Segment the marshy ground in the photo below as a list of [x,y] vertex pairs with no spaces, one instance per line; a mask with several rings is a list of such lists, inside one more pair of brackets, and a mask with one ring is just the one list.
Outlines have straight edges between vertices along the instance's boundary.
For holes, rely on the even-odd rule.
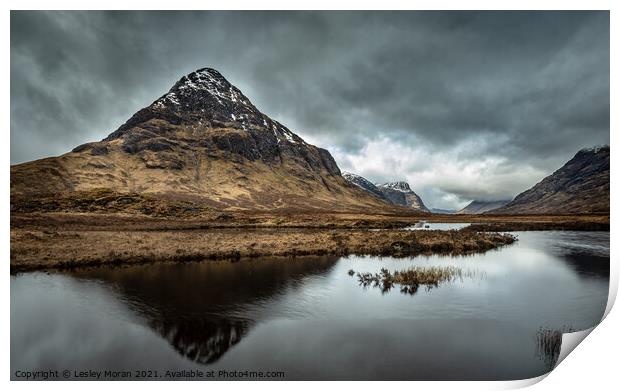
[[[503,231],[563,229],[594,230],[609,229],[609,216],[499,216],[331,213],[289,213],[211,212],[197,216],[148,216],[136,214],[14,212],[11,216],[11,272],[99,265],[172,261],[177,262],[216,259],[254,258],[264,256],[341,255],[413,256],[423,254],[443,254],[458,255],[486,251],[513,243],[516,239],[511,235],[499,233]],[[411,225],[420,220],[435,222],[470,222],[474,225],[459,231],[409,231],[400,229]]]
[[51,268],[63,268],[87,265],[138,263],[161,261],[189,261],[207,259],[229,259],[252,258],[264,256],[350,255],[406,256],[437,253],[457,255],[485,251],[514,242],[515,238],[509,234],[448,231],[420,231],[386,230],[381,231],[283,228],[279,229],[269,228],[255,229],[228,229],[157,231],[108,231],[104,230],[82,231],[47,231],[13,230],[11,234],[11,268],[12,272]]

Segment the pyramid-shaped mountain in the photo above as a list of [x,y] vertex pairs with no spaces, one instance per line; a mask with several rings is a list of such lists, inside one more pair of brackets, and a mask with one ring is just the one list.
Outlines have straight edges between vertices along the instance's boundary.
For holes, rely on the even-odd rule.
[[385,207],[389,205],[350,184],[343,178],[335,161],[327,150],[310,145],[283,125],[260,112],[241,91],[231,84],[216,69],[204,68],[183,77],[164,95],[136,113],[125,123],[103,140],[81,145],[64,155],[11,166],[11,202],[45,196],[76,196],[102,189],[120,193],[146,194],[162,199],[198,202],[219,209],[325,209],[332,210],[373,207]]

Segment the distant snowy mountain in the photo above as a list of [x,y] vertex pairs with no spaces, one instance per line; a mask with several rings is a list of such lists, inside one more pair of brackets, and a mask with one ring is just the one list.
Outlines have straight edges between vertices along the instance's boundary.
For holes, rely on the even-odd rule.
[[407,182],[401,181],[397,182],[390,182],[376,185],[378,188],[389,201],[395,204],[404,206],[426,212],[431,212],[424,204],[421,198],[412,190]]
[[361,176],[353,173],[347,172],[343,172],[342,175],[347,181],[372,194],[384,200],[387,200],[383,193],[380,190],[380,189],[371,182]]
[[358,187],[390,203],[410,208],[424,212],[431,212],[424,204],[422,200],[410,187],[408,183],[403,181],[380,184],[374,184],[361,176],[348,172],[344,172],[342,175],[346,180]]

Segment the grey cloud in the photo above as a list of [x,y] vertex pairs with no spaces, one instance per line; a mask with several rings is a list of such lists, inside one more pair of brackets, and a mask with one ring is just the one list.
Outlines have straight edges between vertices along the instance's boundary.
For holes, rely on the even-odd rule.
[[[506,159],[513,169],[549,173],[570,158],[582,146],[609,142],[609,12],[36,12],[11,12],[11,162],[16,163],[66,152],[79,143],[103,138],[139,109],[151,103],[184,74],[207,65],[218,69],[265,113],[282,122],[301,135],[330,149],[340,149],[342,157],[359,155],[368,142],[386,137],[408,146],[422,146],[435,154],[458,150],[462,162],[474,162],[484,155]],[[463,195],[457,188],[442,185],[447,194],[468,198],[493,196],[473,186]],[[377,166],[374,181],[390,173]],[[468,151],[458,147],[465,143],[472,146]]]

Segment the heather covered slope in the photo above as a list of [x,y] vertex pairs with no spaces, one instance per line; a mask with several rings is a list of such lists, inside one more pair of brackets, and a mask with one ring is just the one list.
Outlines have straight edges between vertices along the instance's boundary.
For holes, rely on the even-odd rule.
[[581,149],[575,156],[562,167],[530,189],[516,196],[514,200],[505,206],[489,212],[495,214],[534,214],[609,213],[610,209],[610,146]]
[[309,144],[281,124],[258,111],[246,97],[217,71],[205,68],[183,77],[166,94],[135,114],[124,124],[102,141],[81,145],[64,155],[11,166],[11,192],[12,204],[39,197],[62,196],[76,197],[104,190],[122,194],[126,193],[147,195],[166,200],[183,200],[221,209],[312,209],[347,210],[390,207],[386,203],[349,184],[342,176],[336,163],[328,151]]

